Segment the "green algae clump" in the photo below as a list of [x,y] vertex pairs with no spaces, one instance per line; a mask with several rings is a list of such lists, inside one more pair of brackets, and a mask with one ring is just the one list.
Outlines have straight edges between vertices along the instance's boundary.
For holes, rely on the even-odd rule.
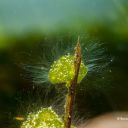
[[[42,108],[38,111],[33,113],[29,113],[26,119],[22,124],[20,128],[64,128],[64,124],[61,118],[59,118],[59,116],[53,111],[51,107],[47,107],[49,108]],[[75,128],[73,125],[71,128]]]
[[62,121],[58,116],[52,109],[51,107],[47,108],[43,108],[38,111],[39,112],[34,113],[30,113],[27,118],[25,122],[23,122],[23,125],[22,123],[21,128],[63,128],[63,123]]
[[[75,72],[74,65],[74,56],[70,55],[65,55],[61,57],[59,57],[61,58],[53,62],[53,64],[52,64],[48,74],[48,78],[51,83],[54,84],[58,84],[65,83],[68,88],[70,85],[70,83],[74,76],[74,70]],[[81,62],[79,73],[77,83],[79,84],[83,78],[84,78],[87,73],[87,67],[83,64],[85,63]]]

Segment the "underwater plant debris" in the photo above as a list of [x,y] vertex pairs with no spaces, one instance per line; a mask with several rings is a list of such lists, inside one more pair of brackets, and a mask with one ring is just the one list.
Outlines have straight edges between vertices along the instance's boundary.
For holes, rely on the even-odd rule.
[[71,126],[72,120],[73,108],[75,97],[76,87],[78,82],[76,81],[78,81],[78,77],[80,73],[81,59],[82,59],[81,48],[79,41],[79,37],[78,36],[78,41],[76,45],[75,50],[73,62],[74,62],[73,64],[74,68],[73,66],[74,70],[74,74],[73,78],[70,82],[70,86],[69,86],[67,95],[66,96],[65,107],[64,122],[64,127],[66,128],[70,128]]

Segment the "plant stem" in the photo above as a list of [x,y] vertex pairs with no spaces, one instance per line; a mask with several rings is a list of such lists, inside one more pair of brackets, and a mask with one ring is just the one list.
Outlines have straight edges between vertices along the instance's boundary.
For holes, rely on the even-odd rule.
[[72,115],[73,109],[73,105],[75,97],[75,94],[77,82],[79,72],[81,61],[81,47],[79,41],[79,36],[78,39],[75,49],[74,60],[74,75],[73,79],[70,84],[70,88],[69,86],[68,91],[66,98],[65,107],[64,123],[64,128],[70,128],[71,126]]

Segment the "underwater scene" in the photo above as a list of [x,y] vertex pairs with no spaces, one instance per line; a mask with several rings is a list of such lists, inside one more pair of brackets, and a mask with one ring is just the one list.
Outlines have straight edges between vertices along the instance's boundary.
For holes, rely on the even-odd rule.
[[128,0],[55,0],[51,1],[45,0],[0,0],[0,128],[128,128]]

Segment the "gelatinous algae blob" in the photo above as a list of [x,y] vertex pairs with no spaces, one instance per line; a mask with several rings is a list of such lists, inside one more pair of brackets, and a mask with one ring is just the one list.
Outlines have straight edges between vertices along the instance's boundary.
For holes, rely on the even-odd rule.
[[[23,122],[20,128],[64,128],[64,124],[61,118],[59,118],[59,116],[53,111],[51,107],[47,108],[42,108],[38,111],[33,113],[29,113],[26,119],[27,120]],[[71,128],[75,128],[73,125]]]
[[[70,55],[67,55],[63,56],[59,59],[53,62],[53,64],[52,64],[49,72],[48,77],[51,83],[54,84],[66,83],[66,86],[69,87],[70,85],[70,83],[74,76],[74,56]],[[81,62],[79,73],[77,83],[80,83],[83,78],[84,78],[87,73],[87,67],[83,64],[85,63]]]

